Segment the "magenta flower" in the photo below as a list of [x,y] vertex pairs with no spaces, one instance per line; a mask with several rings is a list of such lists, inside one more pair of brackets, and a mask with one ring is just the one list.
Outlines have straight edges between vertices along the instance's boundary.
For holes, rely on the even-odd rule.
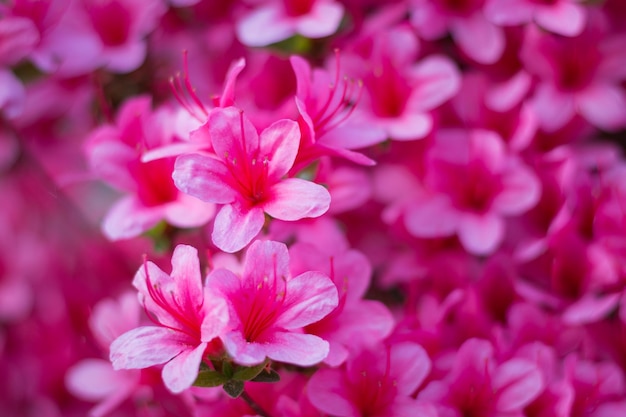
[[346,366],[338,369],[323,369],[314,374],[308,385],[308,395],[313,405],[325,413],[339,417],[404,417],[412,416],[435,417],[437,413],[432,405],[414,400],[411,396],[430,372],[431,362],[423,348],[416,343],[403,342],[387,346],[378,345],[376,350],[366,351],[357,356],[348,359]]
[[331,35],[338,29],[344,10],[341,3],[331,0],[266,0],[246,15],[238,23],[236,28],[237,36],[242,43],[248,46],[264,46],[284,40],[296,34],[311,38],[321,38]]
[[209,298],[205,296],[207,290],[203,288],[196,248],[178,244],[172,257],[172,274],[168,275],[151,262],[146,262],[135,275],[133,284],[139,291],[140,299],[148,313],[152,315],[156,325],[136,328],[125,333],[116,339],[110,346],[110,357],[114,369],[140,369],[165,363],[162,374],[166,387],[175,393],[181,392],[191,386],[197,377],[199,367],[209,342],[220,335],[225,330],[228,320],[227,304],[220,298]]
[[497,417],[520,416],[523,408],[539,396],[545,387],[545,382],[537,364],[523,358],[514,358],[502,363],[498,363],[492,346],[488,341],[477,339],[469,339],[461,346],[456,354],[453,366],[445,380],[431,382],[420,394],[419,398],[439,402],[440,415],[459,416],[468,415],[486,417]]
[[309,217],[318,217],[327,211],[330,203],[330,195],[324,187],[298,178],[281,179],[293,165],[298,148],[300,133],[296,122],[289,120],[278,120],[259,135],[252,124],[241,111],[233,107],[213,110],[205,127],[212,140],[215,155],[191,154],[178,157],[173,175],[176,186],[184,192],[205,201],[224,204],[216,216],[212,239],[219,248],[227,252],[235,252],[246,246],[260,231],[265,221],[264,213],[281,220],[291,221]]
[[321,319],[333,310],[338,304],[337,290],[330,278],[319,272],[308,271],[292,278],[289,272],[289,256],[287,248],[283,243],[268,241],[255,241],[247,251],[241,278],[227,269],[217,269],[212,271],[207,278],[207,286],[228,302],[230,314],[229,331],[220,336],[227,351],[236,363],[243,365],[254,365],[263,362],[266,357],[278,361],[303,366],[313,365],[323,360],[329,353],[329,343],[317,336],[302,333],[302,328]]
[[306,327],[306,333],[317,335],[328,341],[330,346],[329,356],[323,361],[330,366],[340,366],[351,355],[381,342],[392,332],[394,325],[394,319],[387,307],[378,301],[362,299],[370,284],[372,269],[366,257],[356,250],[330,250],[326,247],[322,249],[306,243],[297,243],[291,247],[293,273],[312,269],[324,272],[333,280],[339,295],[338,306],[329,314],[321,320]]
[[115,125],[103,125],[91,132],[86,142],[85,149],[91,169],[101,178],[127,194],[114,204],[105,217],[102,227],[105,235],[112,240],[131,238],[137,236],[153,227],[162,220],[180,228],[196,227],[204,224],[212,218],[215,210],[213,205],[202,202],[179,191],[172,180],[174,161],[173,157],[143,162],[142,157],[148,150],[157,148],[172,141],[175,137],[169,134],[167,123],[170,119],[164,111],[152,113],[150,98],[141,96],[128,101],[120,108]]
[[623,46],[626,39],[623,35],[613,35],[607,36],[601,23],[591,20],[583,32],[575,37],[565,37],[549,34],[532,27],[528,29],[521,53],[521,57],[528,71],[537,76],[540,81],[530,102],[534,107],[541,128],[548,132],[553,132],[564,127],[577,113],[595,127],[609,131],[618,131],[626,126],[626,94],[621,84],[626,78],[624,71],[626,64],[626,56],[623,51]]
[[467,132],[459,130],[449,130],[438,134],[426,158],[425,191],[406,212],[405,221],[408,230],[416,237],[441,237],[457,234],[465,249],[474,254],[490,254],[499,246],[504,236],[506,216],[520,215],[534,206],[539,200],[541,189],[540,183],[533,171],[527,167],[514,155],[507,153],[498,135],[490,131],[474,130]]

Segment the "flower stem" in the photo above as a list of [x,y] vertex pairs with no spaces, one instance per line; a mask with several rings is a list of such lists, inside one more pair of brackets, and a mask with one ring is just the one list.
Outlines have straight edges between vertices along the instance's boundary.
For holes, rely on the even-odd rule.
[[245,390],[244,390],[240,396],[254,411],[257,414],[262,417],[271,417],[269,413],[268,413],[257,403],[251,398]]

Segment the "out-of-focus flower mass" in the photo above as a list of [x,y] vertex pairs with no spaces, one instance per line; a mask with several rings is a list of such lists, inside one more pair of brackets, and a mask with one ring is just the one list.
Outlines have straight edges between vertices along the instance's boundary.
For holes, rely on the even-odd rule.
[[198,416],[327,417],[626,417],[626,8],[624,0],[4,0],[0,6],[0,417],[194,417]]

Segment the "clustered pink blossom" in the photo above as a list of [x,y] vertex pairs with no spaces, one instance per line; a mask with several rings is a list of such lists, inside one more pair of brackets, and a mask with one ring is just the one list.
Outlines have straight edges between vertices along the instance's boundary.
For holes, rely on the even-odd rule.
[[617,0],[8,0],[0,2],[0,383],[0,417],[197,417],[626,417],[626,2]]

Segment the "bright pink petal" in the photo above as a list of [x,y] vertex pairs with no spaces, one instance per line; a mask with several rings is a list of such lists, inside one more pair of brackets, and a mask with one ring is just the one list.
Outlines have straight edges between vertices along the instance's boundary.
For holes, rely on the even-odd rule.
[[500,244],[504,236],[504,222],[499,216],[488,214],[484,215],[470,214],[468,213],[463,215],[458,228],[458,236],[465,249],[469,252],[476,255],[486,255],[494,252]]
[[296,79],[297,86],[296,95],[300,100],[307,100],[311,93],[311,68],[308,62],[303,58],[297,55],[292,55],[290,58],[290,62],[292,66]]
[[94,130],[88,138],[85,146],[88,161],[91,169],[101,178],[121,190],[134,192],[137,188],[135,179],[126,167],[138,158],[136,151],[120,141],[118,129],[112,126],[104,126]]
[[125,333],[114,341],[110,347],[110,358],[114,369],[140,369],[164,363],[170,360],[183,351],[188,349],[190,340],[188,336],[164,327],[158,327],[148,326],[137,328]]
[[14,76],[12,72],[0,68],[0,85],[2,85],[2,89],[0,89],[0,114],[4,114],[9,119],[14,118],[20,115],[23,108],[25,97],[25,91],[24,87],[18,78]]
[[411,9],[411,23],[417,30],[424,39],[431,40],[439,38],[445,35],[448,29],[449,23],[447,16],[440,12],[432,1],[428,0],[424,1],[420,1]]
[[268,276],[289,277],[289,265],[290,259],[288,249],[284,243],[273,241],[259,241],[257,240],[248,248],[245,259],[242,282],[246,282],[250,287],[255,288],[260,284],[264,285]]
[[285,309],[276,322],[276,326],[288,329],[297,329],[318,321],[330,313],[338,304],[337,288],[328,276],[318,272],[309,271],[295,277],[288,281],[286,289],[286,296],[283,304]]
[[103,232],[108,239],[113,240],[127,239],[138,236],[152,228],[160,221],[164,219],[165,211],[164,207],[146,207],[138,201],[135,196],[127,196],[118,201],[109,211],[103,221],[102,228]]
[[292,20],[282,16],[281,6],[277,4],[271,4],[264,6],[258,7],[238,22],[236,28],[237,38],[245,45],[253,47],[269,45],[288,38],[296,33],[295,24]]
[[234,106],[236,81],[238,76],[245,67],[246,63],[245,58],[241,58],[232,63],[226,75],[225,79],[225,83],[223,89],[222,94],[219,99],[219,107],[225,107]]
[[348,390],[342,374],[339,370],[331,369],[321,369],[312,376],[310,380],[306,391],[311,402],[318,409],[328,414],[340,417],[360,417],[361,414],[354,404],[351,398],[351,394]]
[[193,349],[189,348],[183,351],[164,366],[162,373],[163,380],[167,388],[174,393],[179,393],[190,387],[198,376],[199,367],[205,350],[207,345],[206,343],[202,343]]
[[592,124],[601,129],[608,131],[616,131],[626,126],[626,95],[622,89],[616,86],[609,84],[602,84],[598,83],[588,88],[578,96],[576,100],[581,114]]
[[600,320],[609,314],[618,305],[620,298],[620,293],[615,293],[602,296],[586,295],[576,302],[568,307],[563,313],[562,317],[564,322],[569,325],[581,325],[595,322]]
[[411,73],[414,78],[415,86],[407,105],[412,109],[419,111],[425,111],[430,110],[442,104],[456,94],[460,87],[460,76],[459,71],[452,61],[444,56],[431,55],[419,61]]
[[431,368],[431,362],[425,350],[419,345],[415,343],[404,342],[402,343],[394,343],[390,348],[390,367],[389,372],[397,383],[398,394],[410,396],[419,386],[424,380],[429,373]]
[[502,190],[494,199],[492,205],[493,209],[502,214],[509,215],[518,215],[523,213],[536,205],[540,198],[541,194],[541,184],[535,174],[527,167],[515,164],[517,166],[509,166],[502,177]]
[[266,355],[270,358],[277,361],[302,366],[311,366],[320,362],[328,355],[329,347],[328,342],[314,335],[283,332],[274,332],[271,336],[264,340],[263,344],[267,350]]
[[135,292],[128,291],[122,294],[117,300],[111,299],[105,299],[96,304],[89,318],[89,326],[92,333],[102,348],[106,349],[110,346],[111,342],[124,333],[139,326],[139,315],[141,308]]
[[573,118],[575,111],[574,101],[571,94],[564,93],[557,91],[554,86],[547,84],[542,84],[538,86],[534,96],[531,100],[536,114],[538,118],[541,127],[548,132],[552,132],[560,128]]
[[[372,300],[362,300],[352,306],[344,309],[338,319],[338,325],[336,331],[333,335],[332,339],[342,342],[349,348],[357,348],[370,347],[381,341],[389,335],[394,327],[395,321],[391,313],[387,307],[380,302]],[[330,337],[327,332],[321,337]],[[363,311],[367,311],[367,315],[363,315]]]
[[189,154],[180,156],[176,160],[174,171],[172,175],[176,187],[183,192],[206,202],[221,204],[225,204],[233,202],[239,194],[230,186],[229,179],[231,175],[225,164],[221,161],[209,156],[198,154]]
[[109,71],[117,73],[127,73],[135,70],[144,62],[147,52],[147,45],[145,41],[137,40],[139,41],[132,41],[119,47],[111,48],[106,48],[103,54],[103,58],[104,64]]
[[202,312],[204,315],[204,319],[201,325],[201,340],[204,342],[208,342],[215,338],[220,336],[225,330],[230,321],[230,316],[228,306],[225,300],[221,298],[214,298],[212,290],[213,289],[205,288],[204,295],[204,303],[202,306]]
[[252,240],[261,230],[265,221],[264,211],[260,208],[254,207],[243,213],[239,207],[233,205],[225,205],[218,213],[216,217],[212,234],[212,241],[217,247],[226,252],[231,253],[238,251],[248,245]]
[[235,107],[228,107],[213,109],[210,114],[207,123],[213,147],[217,157],[223,160],[230,160],[238,158],[249,158],[250,155],[254,155],[259,147],[259,137],[256,129],[249,119],[243,114],[241,110]]
[[456,231],[459,223],[459,213],[453,209],[447,197],[437,195],[417,202],[408,209],[405,216],[405,224],[410,233],[415,236],[428,238],[450,236]]
[[91,401],[97,401],[105,398],[123,387],[134,384],[138,379],[137,371],[114,370],[110,362],[100,359],[86,359],[79,362],[74,366],[69,369],[66,375],[66,386],[72,394],[84,400]]
[[454,40],[465,53],[477,62],[483,64],[491,64],[496,62],[501,56],[505,46],[505,40],[503,32],[501,28],[486,20],[481,12],[476,12],[470,17],[456,19],[452,25],[451,30]]
[[382,124],[386,129],[390,137],[397,140],[414,140],[423,138],[431,131],[433,123],[432,118],[429,114],[419,113],[407,112],[399,118],[395,119],[381,119]]
[[539,369],[536,365],[531,362],[521,359],[513,359],[504,363],[498,367],[493,378],[492,384],[494,391],[498,392],[498,397],[496,403],[496,408],[502,412],[511,412],[519,410],[526,406],[542,392],[545,386],[545,382]]
[[485,95],[485,105],[491,109],[496,111],[505,112],[512,109],[516,105],[520,103],[526,96],[531,86],[532,78],[526,71],[520,71],[507,80],[499,83],[484,93]]
[[330,193],[322,186],[311,182],[296,178],[290,178],[279,182],[272,186],[270,193],[271,197],[263,205],[263,210],[273,217],[282,220],[292,221],[304,218],[312,218],[320,216],[328,210],[330,203]]
[[212,219],[215,214],[215,205],[211,203],[207,203],[196,198],[180,192],[177,200],[164,206],[164,214],[165,218],[169,224],[182,228],[190,228],[202,226]]
[[171,260],[172,266],[172,271],[170,275],[176,287],[172,290],[172,294],[180,304],[181,307],[188,306],[190,310],[202,304],[204,298],[203,296],[202,275],[201,275],[197,248],[188,245],[180,244],[175,247]]
[[295,24],[297,33],[310,38],[322,38],[333,34],[339,27],[344,12],[343,7],[340,3],[332,1],[318,1],[314,2],[312,10],[307,14],[298,18]]
[[317,138],[319,142],[325,144],[330,147],[336,147],[350,149],[355,149],[364,148],[381,142],[385,140],[387,136],[384,130],[371,125],[373,124],[363,118],[368,116],[358,117],[355,112],[346,122],[324,134],[322,137]]
[[582,32],[585,26],[586,18],[586,14],[585,5],[577,4],[573,1],[560,0],[551,5],[542,7],[537,7],[535,14],[535,20],[539,25],[548,30],[557,34],[567,36],[577,36]]
[[293,165],[297,154],[300,141],[300,130],[296,121],[283,119],[275,122],[263,131],[260,136],[261,150],[261,156],[269,155],[270,160],[268,166],[268,177],[277,180],[285,175]]
[[251,343],[246,340],[241,331],[233,331],[221,336],[222,341],[226,350],[236,363],[246,366],[251,366],[259,364],[263,362],[267,356],[269,346],[273,347],[274,346],[263,343]]
[[531,0],[488,0],[485,2],[484,9],[485,17],[496,25],[516,25],[526,23],[530,21],[535,8]]

